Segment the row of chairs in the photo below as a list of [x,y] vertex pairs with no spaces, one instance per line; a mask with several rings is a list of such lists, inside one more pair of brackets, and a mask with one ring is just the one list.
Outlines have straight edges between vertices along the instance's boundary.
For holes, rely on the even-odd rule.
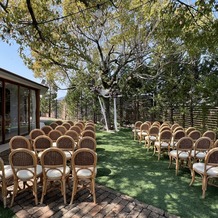
[[200,137],[195,143],[191,138],[186,136],[186,137],[181,138],[178,142],[175,150],[172,150],[168,153],[170,161],[169,166],[170,167],[174,159],[176,166],[176,176],[178,173],[179,167],[181,166],[189,168],[191,172],[192,179],[190,183],[190,187],[194,183],[196,172],[200,175],[202,179],[202,198],[205,198],[205,194],[208,184],[212,185],[217,186],[216,183],[210,182],[208,180],[218,179],[218,147],[213,147],[211,138],[205,137]]
[[[35,198],[35,204],[38,205],[38,198],[37,191],[39,182],[42,182],[42,193],[40,203],[42,204],[48,189],[50,190],[59,187],[55,184],[58,182],[60,184],[60,189],[64,199],[64,204],[66,204],[66,182],[70,183],[69,182],[69,178],[71,174],[72,175],[73,181],[73,188],[70,203],[71,205],[78,190],[79,181],[84,180],[91,186],[90,189],[93,196],[94,203],[96,202],[95,191],[95,177],[97,172],[96,168],[97,160],[97,154],[93,150],[86,148],[77,149],[72,155],[71,166],[68,166],[66,156],[63,151],[55,147],[50,147],[52,148],[45,149],[40,157],[40,163],[38,162],[36,154],[32,151],[27,149],[21,148],[15,150],[10,153],[9,158],[12,174],[14,180],[13,193],[11,202],[11,206],[13,206],[14,200],[20,188],[19,186],[20,182],[23,182],[23,190],[27,186],[32,189],[33,194]],[[5,204],[6,204],[6,199],[4,200]],[[71,173],[72,168],[72,174]]]
[[[148,148],[149,150],[150,145],[156,141],[158,141],[158,139],[161,133],[162,132],[166,130],[170,131],[172,134],[172,136],[168,136],[172,138],[172,144],[175,144],[175,141],[178,141],[178,139],[184,136],[189,136],[195,141],[202,136],[204,136],[209,137],[214,143],[216,139],[216,133],[213,131],[207,131],[202,134],[201,133],[201,132],[193,127],[188,127],[190,128],[184,129],[183,127],[176,123],[172,125],[169,124],[169,122],[165,122],[161,126],[159,122],[155,122],[151,124],[151,123],[147,121],[143,123],[139,121],[135,123],[135,126],[133,130],[134,136],[134,140],[136,135],[138,138],[139,142],[141,142],[145,139],[145,144]],[[138,124],[142,124],[140,126],[140,128]]]
[[[69,172],[68,168],[72,166],[73,188],[71,201],[71,205],[75,195],[78,190],[79,185],[79,181],[81,178],[86,179],[90,181],[91,187],[90,189],[93,196],[94,203],[96,201],[94,189],[94,178],[91,174],[93,166],[87,164],[90,160],[86,158],[78,158],[77,153],[80,153],[81,157],[91,156],[85,153],[86,150],[96,154],[96,142],[95,138],[88,136],[81,137],[77,144],[72,137],[68,135],[62,135],[57,138],[54,148],[54,142],[47,134],[37,135],[35,139],[34,137],[30,140],[23,136],[17,136],[11,139],[10,144],[11,152],[9,158],[13,153],[13,157],[15,155],[18,159],[14,158],[15,162],[16,163],[12,163],[12,158],[10,161],[10,165],[4,165],[3,159],[0,159],[0,180],[2,184],[2,195],[4,203],[4,207],[6,207],[6,199],[8,192],[7,187],[12,183],[10,182],[15,176],[15,171],[12,166],[16,166],[16,164],[20,165],[19,161],[22,163],[24,159],[22,153],[24,150],[24,156],[29,156],[28,174],[32,176],[23,178],[24,174],[20,173],[25,171],[17,171],[17,179],[20,180],[24,179],[25,180],[31,179],[33,186],[33,194],[35,197],[36,204],[37,204],[36,183],[37,180],[33,179],[32,170],[34,171],[34,178],[38,177],[37,175],[39,174],[43,182],[43,187],[41,202],[42,203],[47,188],[44,184],[48,184],[42,178],[47,178],[42,175],[43,173],[37,173],[37,169],[38,170],[43,172],[42,167],[45,163],[44,159],[46,151],[51,151],[52,155],[47,155],[51,157],[47,159],[47,163],[52,164],[57,157],[62,157],[61,165],[69,160],[71,160],[70,164],[66,164],[64,172]],[[18,183],[14,182],[14,186],[13,195],[11,203],[12,204],[19,188]],[[65,185],[62,180],[61,185],[61,190],[64,197],[64,201],[66,204],[65,189]],[[84,165],[80,170],[77,166],[75,169],[76,161]],[[94,162],[95,168],[96,170],[97,155]],[[61,171],[57,170],[55,174],[61,175]],[[69,173],[66,174],[67,182],[69,177]],[[52,174],[53,170],[50,171],[45,174]],[[35,166],[34,170],[30,166],[31,164]],[[24,189],[25,187],[26,181],[24,181]],[[22,138],[22,140],[18,140],[18,138]],[[83,150],[85,152],[78,152]],[[21,164],[21,165],[25,166],[25,164]],[[61,178],[65,178],[62,175]],[[76,173],[78,175],[76,178]],[[94,123],[91,125],[94,126]]]
[[[216,133],[213,131],[205,131],[202,135],[200,131],[199,131],[192,127],[185,129],[178,124],[169,125],[169,122],[164,123],[161,125],[157,122],[152,123],[146,122],[145,123],[139,122],[138,127],[133,129],[134,137],[138,135],[139,141],[142,141],[144,136],[146,146],[149,150],[151,143],[154,147],[154,153],[152,154],[158,153],[158,161],[162,153],[167,153],[169,157],[169,168],[175,161],[176,169],[176,176],[180,166],[184,166],[188,167],[191,171],[192,179],[190,185],[192,185],[195,179],[195,171],[203,177],[202,183],[202,191],[203,189],[202,197],[205,198],[205,193],[207,186],[208,180],[212,177],[218,178],[218,155],[217,149],[218,145],[218,140],[216,140]],[[211,157],[215,158],[216,156],[217,160],[212,164],[215,164],[211,167]]]

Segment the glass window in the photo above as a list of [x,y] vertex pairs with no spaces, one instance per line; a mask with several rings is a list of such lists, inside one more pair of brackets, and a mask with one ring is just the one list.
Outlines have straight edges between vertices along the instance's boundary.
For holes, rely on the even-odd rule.
[[28,134],[28,127],[29,121],[28,123],[29,117],[28,109],[29,101],[29,89],[21,86],[20,89],[20,109],[19,113],[20,111],[20,117],[19,115],[20,121],[19,121],[20,123],[20,135]]
[[2,83],[0,80],[0,143],[2,143],[2,133],[3,135],[2,130],[2,125],[3,127],[2,122],[2,114],[3,116],[2,112],[3,114],[2,109],[3,104],[2,99],[2,93],[3,95],[2,88]]
[[36,128],[36,92],[35,90],[31,90],[30,93],[30,128],[31,130]]
[[5,139],[7,140],[16,135],[18,135],[18,86],[14,84],[9,83],[5,83],[5,105]]

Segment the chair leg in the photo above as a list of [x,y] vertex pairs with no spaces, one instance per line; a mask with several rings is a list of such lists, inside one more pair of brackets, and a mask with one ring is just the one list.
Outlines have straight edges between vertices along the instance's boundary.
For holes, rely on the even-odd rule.
[[12,207],[14,203],[14,200],[17,194],[18,184],[18,180],[14,180],[14,185],[12,198],[10,207],[11,206]]
[[169,163],[168,168],[170,168],[172,164],[172,157],[173,156],[169,155]]
[[35,198],[35,205],[38,205],[38,201],[37,190],[37,178],[35,178],[33,184],[33,194]]
[[6,203],[7,189],[6,183],[4,179],[3,178],[2,185],[2,196],[4,207],[5,209],[6,207]]
[[95,186],[95,179],[92,179],[92,190],[93,200],[96,205],[96,199]]
[[40,202],[40,204],[43,204],[44,196],[46,194],[47,188],[47,180],[45,179],[43,179],[43,185],[42,190],[42,194]]
[[64,199],[64,204],[66,204],[66,183],[64,179],[62,182],[62,186],[61,190],[62,188],[62,192]]
[[195,179],[195,171],[192,169],[191,171],[192,179],[189,185],[190,186],[194,183]]
[[160,159],[161,151],[161,147],[159,147],[158,150],[158,162]]
[[205,194],[207,187],[207,177],[205,176],[203,176],[202,181],[202,198],[204,199],[205,198]]
[[179,161],[177,157],[176,159],[176,175],[178,175],[179,165]]
[[74,175],[73,187],[72,194],[71,198],[70,205],[72,205],[74,198],[75,195],[77,191],[77,187],[78,183],[77,178],[76,179]]

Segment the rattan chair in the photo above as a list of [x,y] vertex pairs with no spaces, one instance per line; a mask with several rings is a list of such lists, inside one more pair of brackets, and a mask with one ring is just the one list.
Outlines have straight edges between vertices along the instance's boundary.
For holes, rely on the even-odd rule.
[[45,135],[44,131],[41,129],[33,129],[29,134],[30,139],[34,140],[35,138],[41,135]]
[[218,139],[214,142],[213,147],[214,148],[218,147]]
[[62,134],[63,136],[66,132],[68,130],[64,127],[66,126],[60,125],[56,127],[55,130],[59,130]]
[[[193,142],[192,138],[186,136],[186,137],[181,138],[177,143],[176,149],[169,152],[169,168],[172,164],[173,160],[175,160],[176,164],[176,175],[178,174],[179,166],[188,167],[191,171],[191,153],[193,146],[194,142]],[[185,163],[186,161],[186,165]]]
[[57,142],[56,141],[59,137],[63,135],[59,130],[53,129],[55,130],[50,131],[48,135],[48,137],[52,139],[53,142]]
[[79,140],[78,146],[79,150],[81,148],[88,148],[94,151],[96,151],[96,140],[89,136],[87,136],[83,137],[83,138]]
[[74,122],[70,120],[68,120],[67,123],[68,123],[72,126],[74,126]]
[[72,158],[72,166],[73,184],[73,188],[72,195],[70,203],[70,206],[73,202],[75,196],[78,191],[85,188],[89,188],[91,195],[92,193],[94,203],[96,203],[95,184],[95,179],[97,171],[96,165],[97,163],[97,157],[96,152],[90,149],[86,148],[82,148],[75,151]]
[[79,122],[78,122],[73,126],[76,126],[80,128],[82,132],[84,129],[85,125],[83,123]]
[[87,130],[91,130],[95,132],[96,132],[95,126],[91,125],[86,125],[84,129],[84,131]]
[[192,138],[194,142],[194,144],[197,140],[198,139],[201,137],[201,132],[197,130],[194,130],[192,131],[187,135]]
[[188,136],[191,131],[192,133],[192,131],[197,129],[194,127],[189,127],[184,131],[186,132],[186,136]]
[[172,134],[171,130],[165,130],[161,132],[158,139],[154,144],[154,154],[157,153],[158,153],[158,160],[160,160],[161,153],[162,154],[166,152],[168,153],[170,149],[170,145],[172,138]]
[[65,130],[69,130],[71,127],[70,123],[69,123],[66,122],[61,125],[63,126],[67,129]]
[[141,131],[137,132],[139,142],[141,143],[142,141],[142,139],[143,141],[146,135],[147,137],[150,126],[148,122],[144,122],[142,125],[141,123],[140,130]]
[[208,152],[212,147],[213,143],[211,139],[207,137],[199,137],[201,138],[197,139],[193,147],[193,149],[191,153],[191,159],[193,163],[201,161],[204,161],[205,157]]
[[212,140],[213,144],[216,140],[216,133],[214,131],[208,130],[205,132],[204,132],[202,136],[204,137],[208,137]]
[[62,125],[63,123],[63,121],[61,120],[57,120],[55,121],[58,125]]
[[73,126],[69,129],[72,130],[73,130],[77,132],[79,136],[80,134],[81,136],[82,130],[79,126],[78,126]]
[[29,134],[30,141],[32,145],[33,145],[35,138],[41,135],[45,135],[44,131],[40,129],[33,129]]
[[[202,162],[194,163],[192,169],[192,179],[190,183],[190,186],[194,183],[195,179],[195,174],[198,173],[202,178],[202,198],[205,198],[205,193],[207,189],[207,185],[213,185],[217,187],[218,187],[217,184],[213,183],[213,180],[211,179],[217,179],[218,177],[218,148],[212,148],[207,154],[205,158],[205,162],[204,163]],[[212,197],[214,197],[214,193],[212,193]],[[211,180],[211,182],[208,181]]]
[[149,129],[148,134],[149,135],[145,136],[145,148],[147,145],[147,150],[149,150],[151,145],[155,143],[155,141],[159,140],[158,139],[159,131],[159,127],[157,126],[151,126]]
[[7,196],[10,191],[8,190],[8,186],[12,185],[13,183],[13,172],[11,166],[12,165],[5,165],[3,160],[4,159],[0,158],[0,184],[2,195],[3,202],[4,208],[6,208],[7,202]]
[[45,135],[41,136],[38,136],[34,141],[33,147],[36,154],[39,160],[40,160],[40,158],[42,154],[42,153],[44,150],[53,146],[53,142],[51,138],[50,140],[50,137]]
[[55,122],[53,122],[49,125],[53,128],[51,129],[54,129],[59,125]]
[[132,130],[133,134],[133,139],[136,140],[138,133],[140,130],[140,126],[141,126],[143,122],[141,121],[136,121]]
[[76,144],[73,138],[67,135],[62,135],[64,136],[59,137],[56,142],[56,147],[60,149],[65,153],[67,160],[71,160],[72,156],[73,153],[76,146]]
[[85,130],[81,133],[81,137],[83,137],[88,136],[94,138],[92,139],[96,139],[96,135],[94,131],[90,130]]
[[42,194],[40,203],[42,204],[44,200],[44,196],[46,195],[48,187],[48,183],[50,183],[50,185],[49,190],[53,189],[57,190],[57,187],[56,182],[60,183],[60,189],[64,199],[64,204],[66,204],[66,181],[68,181],[70,173],[70,168],[66,163],[67,161],[66,156],[64,152],[58,148],[53,147],[45,150],[43,152],[40,159],[42,167],[43,175],[43,183]]
[[170,149],[172,150],[176,149],[177,143],[180,139],[186,136],[186,134],[184,130],[179,130],[175,132],[172,134],[172,140],[170,145]]
[[184,128],[181,126],[176,126],[178,127],[174,128],[172,132],[174,133],[180,130],[184,131]]
[[78,133],[76,131],[72,130],[69,130],[64,134],[67,135],[73,138],[76,144],[79,142],[80,137]]
[[27,184],[27,182],[31,182],[32,186],[27,185],[29,186],[28,187],[32,188],[32,191],[35,198],[35,202],[36,206],[38,204],[37,189],[37,184],[38,178],[42,176],[42,169],[41,165],[37,165],[37,158],[34,152],[24,148],[21,148],[14,150],[10,153],[9,157],[9,161],[13,171],[14,179],[14,185],[12,198],[11,202],[11,206],[13,206],[14,200],[18,193],[19,183],[19,181],[23,181],[24,185],[23,189],[25,190],[25,184]]
[[52,130],[54,129],[50,126],[48,125],[44,125],[46,126],[41,127],[41,130],[45,133],[43,134],[48,135],[51,130]]
[[11,138],[9,142],[9,146],[11,151],[12,151],[19,148],[25,148],[31,150],[33,150],[32,146],[30,142],[30,140],[29,140],[24,136],[15,136]]
[[169,125],[165,125],[159,128],[159,134],[164,131],[167,130],[172,132],[172,130],[170,126]]
[[173,125],[172,123],[171,129],[173,133],[174,129],[180,126],[178,123],[174,123]]

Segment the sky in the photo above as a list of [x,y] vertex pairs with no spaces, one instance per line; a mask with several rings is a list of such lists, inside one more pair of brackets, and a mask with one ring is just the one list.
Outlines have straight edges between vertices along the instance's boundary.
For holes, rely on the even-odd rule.
[[[34,77],[34,73],[26,66],[25,65],[23,61],[19,55],[18,48],[20,47],[14,42],[13,41],[12,45],[8,45],[8,44],[2,41],[0,41],[0,68],[2,68],[13,73],[38,83],[41,83],[42,79],[36,78]],[[58,98],[64,97],[66,95],[66,91],[62,90],[59,90],[58,93]]]

